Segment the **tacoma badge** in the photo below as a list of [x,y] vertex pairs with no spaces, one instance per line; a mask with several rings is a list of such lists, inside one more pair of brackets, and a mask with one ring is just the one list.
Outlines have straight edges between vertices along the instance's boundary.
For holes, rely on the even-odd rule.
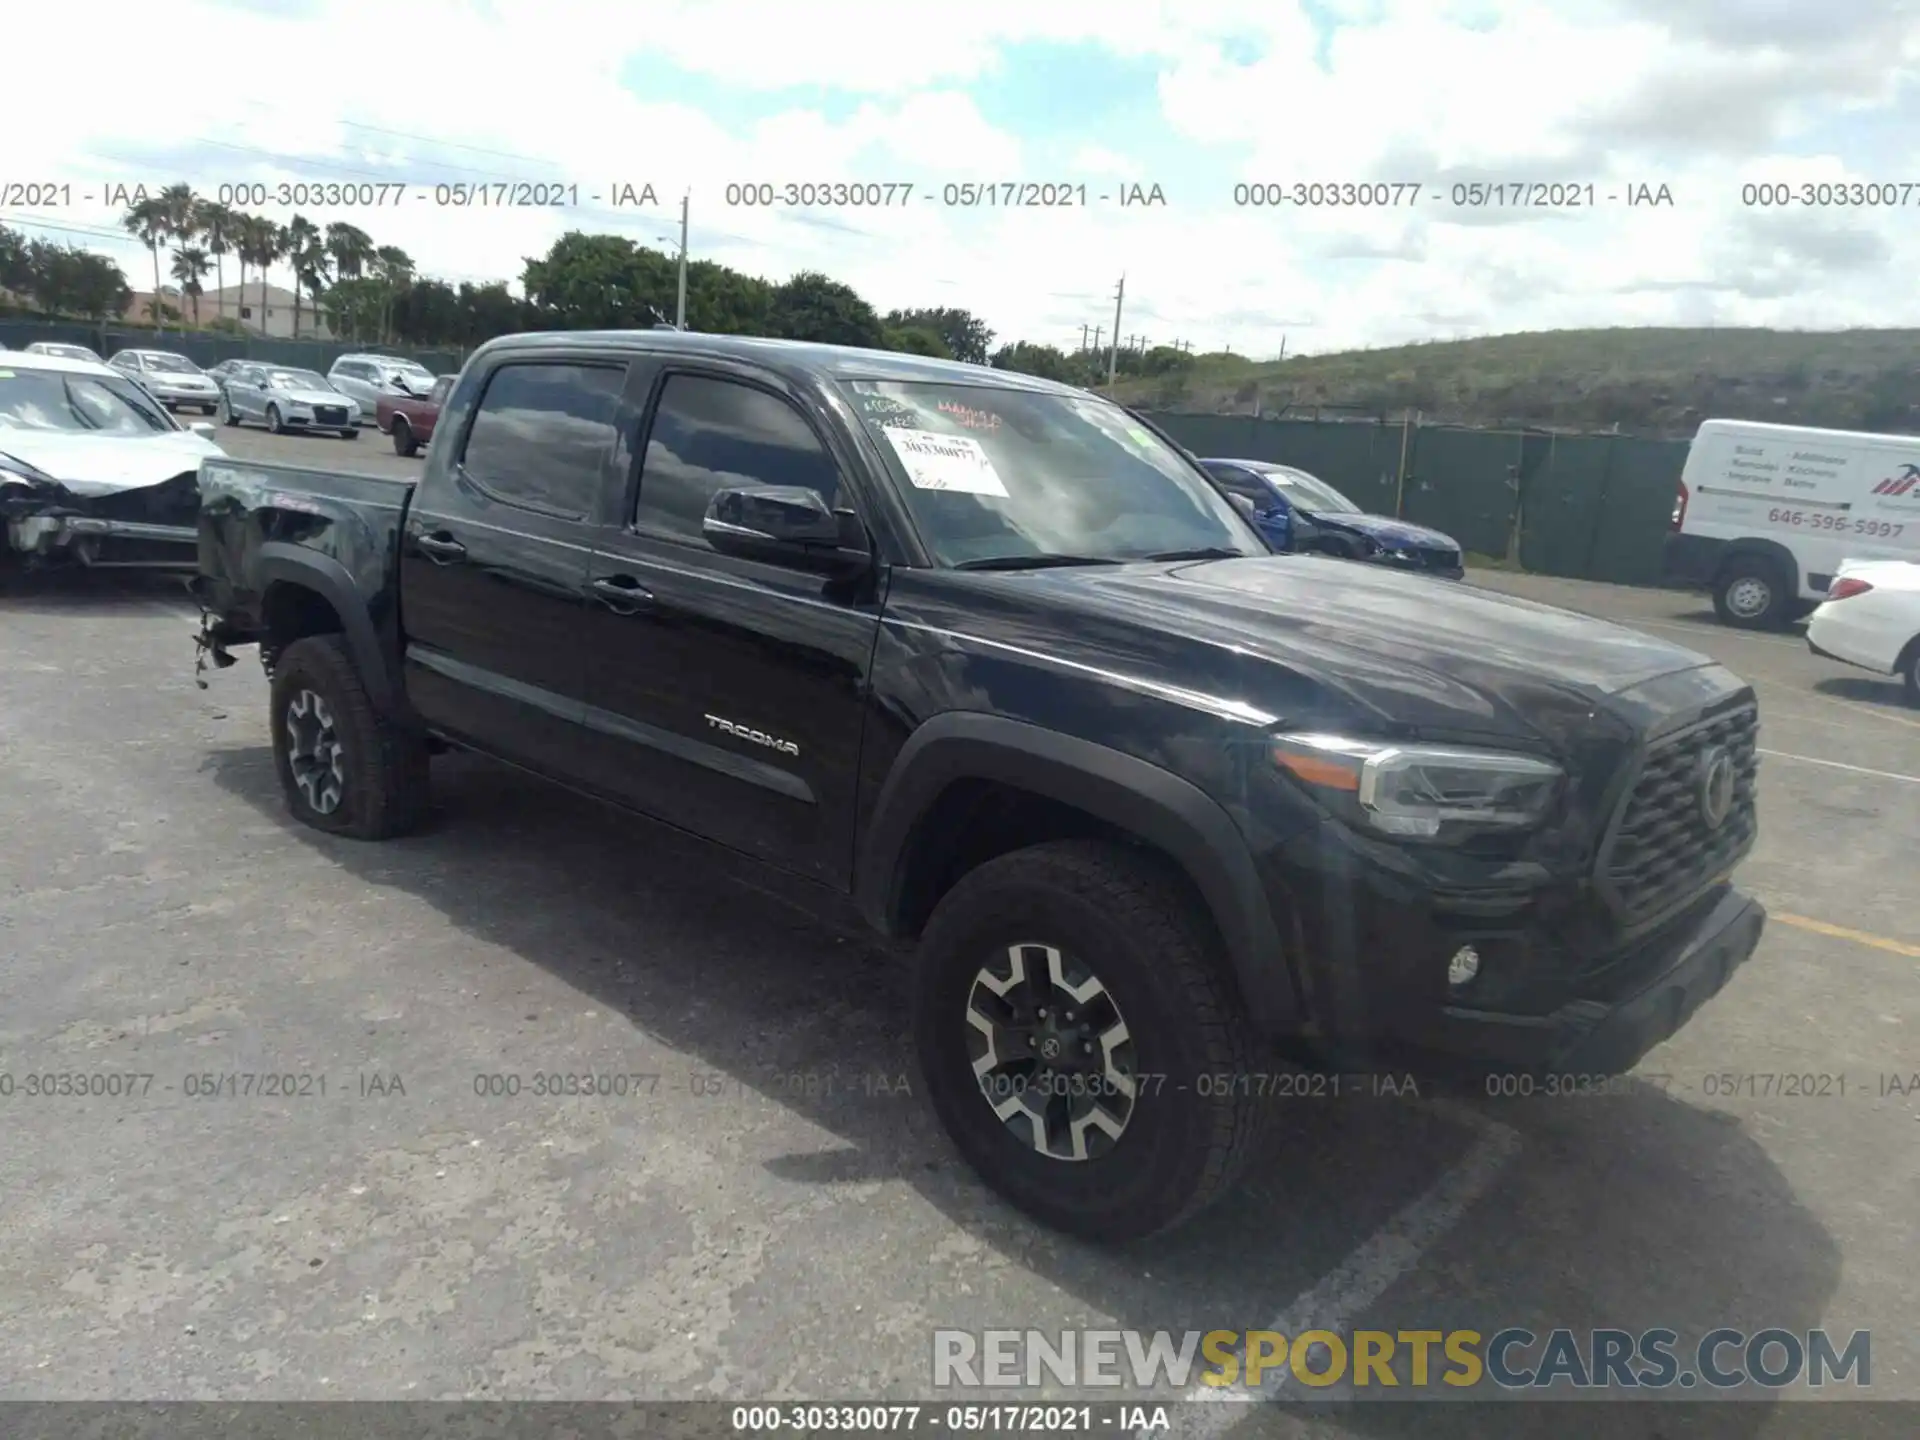
[[733,722],[708,713],[705,718],[710,725],[734,737],[755,743],[791,756],[797,757],[800,752],[797,744]]

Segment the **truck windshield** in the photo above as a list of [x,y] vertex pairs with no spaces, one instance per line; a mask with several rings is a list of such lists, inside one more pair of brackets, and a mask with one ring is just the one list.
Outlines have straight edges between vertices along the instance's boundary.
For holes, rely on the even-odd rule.
[[905,480],[901,488],[924,542],[943,566],[1045,559],[1053,563],[1101,563],[1197,552],[1255,556],[1269,551],[1238,514],[1193,465],[1118,406],[1094,397],[945,383],[855,381],[843,389],[881,450]]
[[0,430],[11,428],[41,431],[99,432],[118,435],[147,435],[176,429],[131,382],[56,371],[0,368]]

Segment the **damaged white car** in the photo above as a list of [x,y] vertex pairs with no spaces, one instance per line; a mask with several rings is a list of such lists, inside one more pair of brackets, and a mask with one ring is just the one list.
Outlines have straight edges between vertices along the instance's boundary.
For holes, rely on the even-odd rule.
[[0,362],[0,520],[6,528],[0,567],[35,568],[58,564],[151,568],[193,568],[197,560],[198,465],[203,458],[225,453],[209,437],[214,427],[201,422],[183,429],[159,402],[126,377],[104,365],[45,354],[7,354]]

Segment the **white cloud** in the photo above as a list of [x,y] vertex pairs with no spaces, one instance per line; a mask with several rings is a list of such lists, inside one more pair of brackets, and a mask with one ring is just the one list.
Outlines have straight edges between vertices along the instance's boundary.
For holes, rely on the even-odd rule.
[[[1920,192],[1899,209],[1768,211],[1741,204],[1747,181],[1919,180],[1868,137],[1920,84],[1920,22],[1914,0],[1736,0],[1700,7],[1641,0],[1321,0],[1314,10],[1346,20],[1326,44],[1303,6],[1283,0],[1139,0],[1122,15],[1106,0],[992,0],[912,14],[865,0],[659,0],[638,11],[625,0],[408,0],[407,32],[432,38],[422,61],[398,72],[373,60],[370,42],[393,18],[391,0],[331,0],[274,8],[175,0],[167,33],[189,38],[205,83],[154,89],[154,53],[134,45],[89,52],[89,92],[132,99],[74,106],[71,77],[49,66],[10,74],[7,178],[160,184],[184,177],[208,193],[224,183],[427,177],[399,207],[307,214],[354,221],[447,279],[513,278],[565,228],[618,229],[644,244],[667,245],[682,192],[691,189],[694,252],[776,279],[806,267],[847,279],[878,305],[964,304],[1006,335],[1076,343],[1082,325],[1111,327],[1113,281],[1128,275],[1123,331],[1249,351],[1320,349],[1463,332],[1620,323],[1920,324],[1904,278],[1920,261]],[[1072,140],[996,128],[969,93],[974,82],[1005,77],[1008,45],[1075,42],[1159,67],[1158,154],[1134,153],[1119,132]],[[1057,178],[1063,167],[1097,194],[1124,179],[1167,184],[1167,210],[947,208],[938,187],[963,178]],[[727,202],[728,183],[911,180],[920,188],[905,207],[782,213]],[[1420,181],[1415,206],[1234,209],[1232,181]],[[437,207],[430,181],[518,179],[577,183],[582,204],[561,210]],[[1600,204],[1571,213],[1450,205],[1454,181],[1593,183]],[[634,61],[661,62],[711,82],[665,95],[632,94],[621,81]],[[151,16],[129,0],[95,0],[87,24],[101,33],[138,33]],[[1673,209],[1633,209],[1601,198],[1635,182],[1671,186]],[[81,230],[114,228],[117,210],[78,202],[40,217]],[[748,122],[725,96],[792,91],[792,108]],[[646,214],[611,207],[618,183],[655,188]],[[137,285],[148,258],[124,244],[118,253]],[[1166,145],[1185,145],[1193,162],[1167,174]],[[346,34],[367,63],[334,64]],[[1063,115],[1097,98],[1060,94]]]

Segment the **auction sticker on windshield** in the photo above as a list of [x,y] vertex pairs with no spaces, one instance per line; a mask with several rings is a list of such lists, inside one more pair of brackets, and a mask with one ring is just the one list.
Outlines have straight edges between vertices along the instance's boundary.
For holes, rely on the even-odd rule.
[[948,435],[913,428],[882,426],[883,432],[899,457],[910,481],[917,489],[1008,498],[1009,493],[978,441],[969,437]]

